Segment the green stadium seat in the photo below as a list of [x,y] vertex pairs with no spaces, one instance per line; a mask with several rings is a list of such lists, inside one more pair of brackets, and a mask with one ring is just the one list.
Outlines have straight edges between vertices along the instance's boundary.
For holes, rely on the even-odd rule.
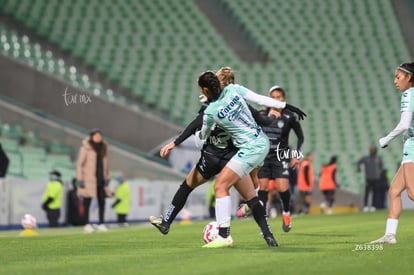
[[[222,0],[226,7],[257,45],[266,51],[271,62],[267,64],[246,65],[234,53],[215,30],[194,2],[185,0],[169,1],[158,0],[98,1],[24,1],[2,0],[0,4],[1,10],[74,55],[131,93],[131,98],[136,98],[163,112],[168,112],[170,116],[184,124],[190,121],[198,109],[197,87],[194,81],[198,73],[207,69],[216,69],[223,65],[230,65],[236,72],[236,81],[265,94],[271,85],[280,84],[288,91],[288,101],[302,107],[310,113],[309,118],[303,122],[307,129],[305,145],[323,153],[327,149],[350,154],[342,158],[347,161],[371,140],[393,126],[398,118],[398,108],[390,109],[390,115],[381,114],[379,107],[390,102],[398,102],[398,93],[393,94],[392,73],[388,69],[410,57],[391,3],[377,0],[356,1],[342,0],[333,1],[317,0],[298,3],[280,0],[268,0],[256,1],[254,5],[245,0]],[[45,51],[27,41],[23,43],[21,39],[0,26],[2,48],[7,48],[6,53],[42,70],[47,70],[72,83],[92,92],[96,91],[103,96],[109,96],[104,87],[92,82],[65,64],[61,64],[53,57],[47,57]],[[341,170],[342,181],[350,185],[354,180],[351,169]],[[377,79],[370,86],[366,87],[366,79]],[[277,22],[270,28],[263,22],[273,22],[277,17]],[[386,157],[387,165],[392,164],[392,157]],[[318,157],[315,166],[322,164]],[[372,121],[368,127],[364,121]],[[385,91],[379,98],[379,91]]]

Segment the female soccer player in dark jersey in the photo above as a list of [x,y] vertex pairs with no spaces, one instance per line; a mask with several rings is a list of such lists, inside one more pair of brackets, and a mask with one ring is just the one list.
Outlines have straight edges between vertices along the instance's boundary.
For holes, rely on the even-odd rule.
[[[294,113],[286,109],[267,108],[263,111],[263,115],[274,116],[276,117],[270,125],[262,127],[269,139],[270,145],[269,152],[264,160],[264,164],[260,169],[258,175],[260,185],[260,189],[258,195],[260,200],[267,206],[269,181],[275,179],[277,190],[281,199],[283,208],[282,215],[283,219],[282,223],[282,227],[285,232],[289,232],[291,228],[290,203],[291,194],[289,188],[289,168],[295,168],[302,153],[301,148],[304,141],[304,137],[302,129]],[[279,86],[274,86],[269,89],[269,96],[274,99],[284,102],[286,98],[284,89]],[[292,128],[297,137],[297,147],[294,151],[289,146],[289,135]],[[237,212],[237,216],[244,216],[247,209],[243,204]]]

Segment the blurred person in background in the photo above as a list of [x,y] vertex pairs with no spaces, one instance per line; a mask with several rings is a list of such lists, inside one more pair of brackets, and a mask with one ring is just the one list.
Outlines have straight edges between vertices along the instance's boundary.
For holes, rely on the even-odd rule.
[[[381,196],[381,174],[383,170],[383,162],[381,157],[377,155],[377,148],[372,145],[369,151],[369,155],[365,156],[358,160],[357,165],[357,172],[361,172],[361,166],[364,165],[365,175],[365,186],[364,201],[364,205],[363,212],[373,211],[381,206],[379,202],[378,196]],[[372,194],[371,205],[368,203],[370,194]]]
[[77,183],[76,178],[72,178],[72,189],[69,190],[66,195],[66,225],[71,225],[76,226],[81,225],[85,225],[84,218],[84,212],[83,201],[79,199],[78,195],[77,194]]
[[117,180],[118,184],[114,193],[115,202],[110,206],[112,207],[117,215],[117,221],[120,226],[127,226],[128,224],[126,218],[130,210],[130,187],[128,183],[123,176],[118,176],[116,180]]
[[0,183],[6,176],[9,165],[10,162],[8,157],[3,149],[1,142],[0,145]]
[[337,156],[332,156],[329,162],[321,168],[319,180],[319,190],[323,193],[324,199],[320,206],[321,212],[322,214],[325,213],[326,206],[328,208],[326,212],[330,216],[333,212],[333,206],[335,199],[335,193],[337,186],[336,174],[337,176]]
[[88,137],[83,140],[79,152],[77,162],[77,179],[78,185],[77,194],[83,200],[84,204],[85,225],[84,230],[85,233],[92,233],[94,229],[89,220],[89,212],[92,198],[97,198],[99,210],[99,223],[97,227],[98,231],[104,232],[108,230],[104,223],[105,207],[105,198],[113,196],[108,186],[110,180],[110,176],[108,162],[108,144],[103,139],[101,131],[98,129],[93,129]]
[[60,216],[60,211],[62,203],[63,193],[63,183],[61,177],[61,172],[54,170],[49,173],[49,181],[45,191],[42,198],[42,208],[46,213],[47,218],[49,225],[49,227],[53,228],[58,226],[58,220]]
[[314,184],[314,175],[312,163],[314,155],[314,152],[309,152],[301,162],[299,166],[298,176],[297,181],[298,189],[300,196],[300,206],[299,213],[305,214],[309,214],[312,199],[312,195]]
[[386,136],[379,139],[379,144],[381,148],[387,147],[388,143],[399,135],[403,135],[404,140],[402,162],[392,181],[388,191],[389,201],[389,208],[388,217],[386,223],[385,236],[371,242],[372,243],[382,243],[397,244],[396,236],[399,218],[402,211],[402,202],[401,195],[404,190],[407,190],[407,194],[410,199],[414,201],[414,118],[413,114],[414,110],[414,62],[402,64],[396,68],[395,73],[394,83],[398,90],[402,92],[400,108],[401,113],[399,122],[395,128]]
[[383,169],[381,173],[381,177],[379,183],[379,185],[376,192],[376,204],[375,204],[377,209],[382,209],[386,208],[386,204],[387,198],[386,194],[387,194],[389,187],[388,171],[385,169]]

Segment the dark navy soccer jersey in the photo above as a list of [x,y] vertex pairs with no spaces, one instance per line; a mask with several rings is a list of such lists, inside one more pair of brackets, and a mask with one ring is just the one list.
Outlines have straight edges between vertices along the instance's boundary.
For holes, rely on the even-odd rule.
[[[281,117],[274,119],[270,124],[266,126],[262,126],[263,131],[267,134],[270,144],[269,154],[267,155],[266,160],[273,160],[277,159],[277,151],[282,152],[285,150],[289,149],[289,137],[290,131],[292,128],[297,136],[297,146],[296,150],[301,150],[304,139],[303,131],[294,113],[288,110],[284,109],[282,113]],[[268,115],[270,110],[268,107],[266,110],[262,110],[261,113],[263,115]]]

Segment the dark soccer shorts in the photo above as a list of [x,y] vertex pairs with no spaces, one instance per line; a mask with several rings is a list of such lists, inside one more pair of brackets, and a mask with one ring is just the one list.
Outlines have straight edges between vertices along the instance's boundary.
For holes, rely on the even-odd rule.
[[287,160],[283,160],[279,161],[277,160],[269,162],[266,159],[264,165],[259,169],[258,176],[259,179],[262,178],[274,179],[279,178],[289,178],[289,172],[290,160],[286,159]]
[[201,156],[197,164],[197,169],[203,177],[208,180],[217,175],[233,156],[237,152],[236,150],[232,151],[226,151],[222,153],[218,152],[211,152],[203,150],[201,152]]

